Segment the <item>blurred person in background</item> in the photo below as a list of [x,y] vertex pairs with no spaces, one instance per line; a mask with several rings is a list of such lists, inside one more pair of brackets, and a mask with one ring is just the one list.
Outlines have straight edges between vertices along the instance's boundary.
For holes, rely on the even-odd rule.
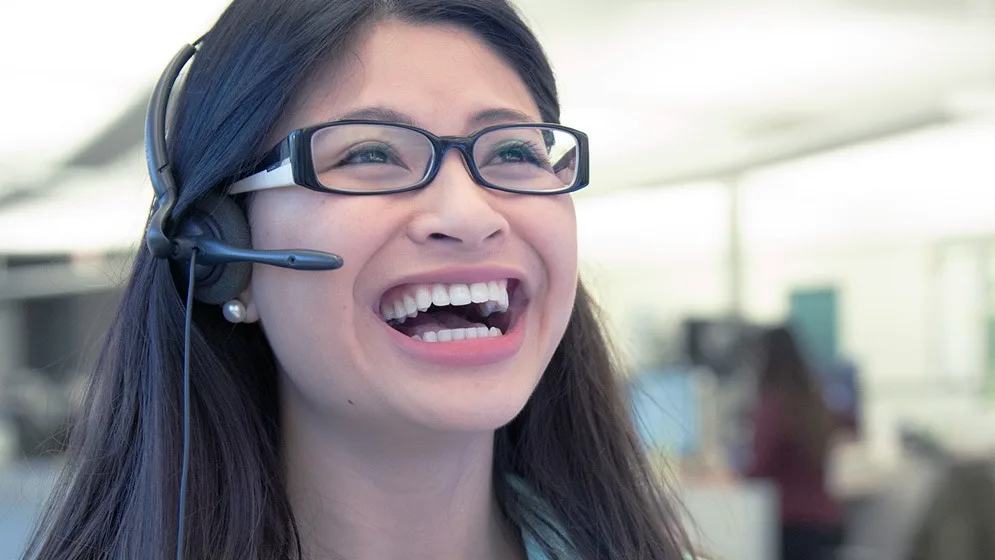
[[[71,441],[67,467],[27,556],[44,560],[191,558],[201,559],[678,560],[691,550],[674,504],[649,466],[632,425],[626,395],[594,305],[578,279],[575,215],[570,193],[586,185],[587,149],[583,134],[561,126],[554,76],[541,47],[510,4],[497,0],[236,0],[201,41],[173,103],[167,147],[178,185],[174,227],[195,209],[219,221],[245,214],[255,250],[300,247],[339,252],[346,264],[331,272],[302,272],[257,264],[230,297],[184,305],[190,264],[139,252]],[[192,311],[190,431],[184,432],[184,313]],[[180,508],[183,433],[191,444],[186,506]],[[305,134],[312,142],[289,145]]]
[[843,541],[843,520],[842,507],[827,489],[827,473],[837,422],[824,400],[820,384],[807,363],[793,333],[785,326],[764,331],[759,340],[759,396],[755,413],[752,458],[747,473],[748,477],[768,479],[775,483],[780,493],[782,560],[832,560]]

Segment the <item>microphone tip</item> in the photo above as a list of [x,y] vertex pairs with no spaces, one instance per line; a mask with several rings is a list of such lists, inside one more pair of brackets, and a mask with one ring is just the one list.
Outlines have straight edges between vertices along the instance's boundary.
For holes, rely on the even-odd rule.
[[328,253],[313,251],[303,251],[287,254],[284,258],[284,266],[287,268],[303,270],[334,270],[343,267],[343,260],[340,256]]

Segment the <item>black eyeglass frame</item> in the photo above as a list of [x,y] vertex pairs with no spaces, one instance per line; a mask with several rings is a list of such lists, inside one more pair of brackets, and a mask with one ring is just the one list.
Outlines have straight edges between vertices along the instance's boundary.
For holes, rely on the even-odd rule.
[[[461,153],[465,164],[475,182],[487,188],[517,194],[542,195],[554,195],[572,193],[589,185],[589,147],[587,135],[581,131],[558,124],[544,123],[513,123],[496,125],[484,128],[467,137],[453,136],[437,136],[423,129],[408,124],[370,120],[355,119],[326,122],[292,131],[286,138],[269,151],[252,170],[236,178],[233,183],[263,172],[270,172],[284,165],[289,158],[294,184],[321,192],[359,196],[372,195],[395,194],[424,188],[435,179],[448,150],[455,148]],[[433,158],[423,179],[412,185],[395,189],[365,191],[343,190],[325,186],[320,183],[315,169],[311,144],[313,136],[320,131],[330,127],[343,125],[375,125],[402,128],[421,134],[429,140],[433,148]],[[576,140],[576,170],[573,183],[560,189],[539,191],[510,188],[489,182],[482,176],[472,156],[475,143],[482,136],[490,132],[516,128],[540,128],[560,131],[572,135]]]

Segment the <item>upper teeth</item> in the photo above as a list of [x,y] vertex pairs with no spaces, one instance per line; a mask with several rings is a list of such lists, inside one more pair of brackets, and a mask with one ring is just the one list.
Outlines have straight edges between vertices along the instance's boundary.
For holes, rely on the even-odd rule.
[[396,320],[402,322],[407,318],[416,316],[419,312],[423,312],[433,305],[438,307],[452,305],[457,307],[474,303],[480,304],[480,311],[485,317],[494,312],[505,312],[510,304],[507,288],[507,279],[486,282],[463,284],[422,284],[406,286],[402,289],[389,292],[381,301],[380,313],[385,321]]

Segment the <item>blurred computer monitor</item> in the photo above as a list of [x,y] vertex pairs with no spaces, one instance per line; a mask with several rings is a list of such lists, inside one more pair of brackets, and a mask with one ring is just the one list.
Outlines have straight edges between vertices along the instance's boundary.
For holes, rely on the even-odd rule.
[[682,343],[684,358],[692,365],[707,368],[720,377],[726,377],[747,371],[755,360],[755,344],[756,338],[761,330],[758,326],[735,319],[696,319],[692,318],[684,321],[682,328]]
[[702,404],[698,378],[692,369],[674,369],[646,371],[635,376],[629,383],[631,403],[637,431],[647,449],[678,458],[685,458],[701,453],[702,427]]

